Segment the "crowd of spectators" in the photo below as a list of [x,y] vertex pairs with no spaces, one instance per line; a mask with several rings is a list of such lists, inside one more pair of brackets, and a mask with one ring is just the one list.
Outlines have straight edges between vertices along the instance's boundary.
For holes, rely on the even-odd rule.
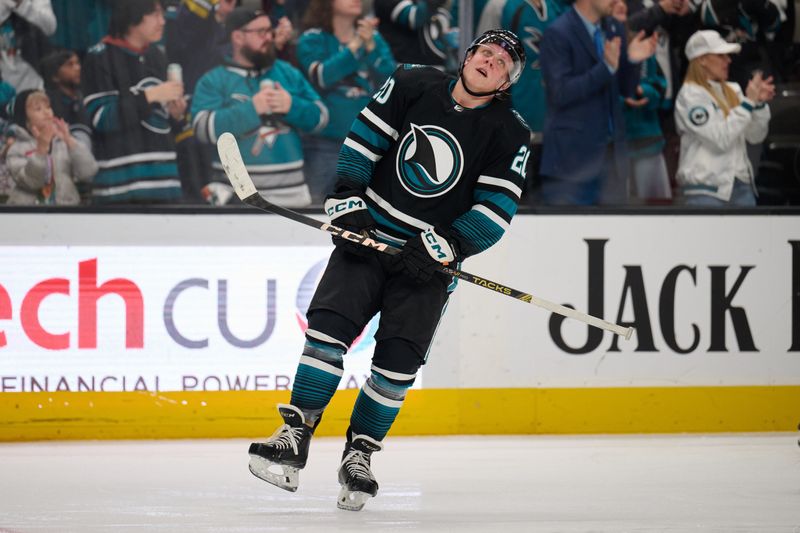
[[[290,207],[320,206],[334,181],[338,153],[355,117],[401,62],[432,64],[457,76],[459,49],[459,0],[0,0],[0,202],[12,205],[193,204],[225,205],[235,201],[215,151],[216,138],[226,130],[237,136],[247,166],[259,191],[273,202]],[[523,201],[531,205],[753,205],[758,203],[758,174],[776,85],[795,83],[800,75],[793,0],[644,0],[472,0],[473,35],[494,27],[513,30],[526,46],[527,67],[508,97],[532,131]]]

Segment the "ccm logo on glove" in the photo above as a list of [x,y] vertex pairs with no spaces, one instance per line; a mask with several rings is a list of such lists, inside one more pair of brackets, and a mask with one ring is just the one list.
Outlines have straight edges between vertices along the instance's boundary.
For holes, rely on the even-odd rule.
[[428,252],[433,259],[439,262],[445,263],[449,263],[455,260],[455,254],[446,239],[436,233],[434,228],[429,228],[422,233],[422,238]]
[[329,198],[325,203],[325,211],[332,220],[349,213],[360,210],[366,210],[367,208],[366,204],[363,199],[357,196],[353,196],[343,199],[339,199]]

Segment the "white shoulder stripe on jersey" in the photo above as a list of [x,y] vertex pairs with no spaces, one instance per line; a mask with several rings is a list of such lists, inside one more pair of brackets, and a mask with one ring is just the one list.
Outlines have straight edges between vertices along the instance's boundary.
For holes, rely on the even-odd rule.
[[484,175],[480,175],[478,179],[478,183],[484,183],[490,185],[501,187],[506,189],[513,193],[518,199],[521,197],[522,191],[520,187],[511,182],[507,180]]
[[482,205],[474,205],[471,210],[481,213],[503,229],[503,231],[507,231],[511,225],[491,210],[486,207]]
[[310,66],[308,72],[308,77],[313,78],[316,70],[316,79],[317,83],[320,88],[325,88],[323,76],[323,72],[324,66],[321,61],[314,61]]
[[366,119],[376,126],[382,131],[391,137],[392,139],[397,140],[399,136],[398,132],[370,110],[365,107],[361,113],[364,117]]
[[207,133],[210,143],[216,145],[217,140],[218,140],[215,127],[216,111],[211,111],[208,116],[207,129]]
[[323,130],[328,125],[329,119],[329,111],[326,105],[320,100],[317,100],[313,102],[320,110],[320,118],[317,124],[311,133],[317,133]]
[[399,2],[392,11],[390,15],[390,20],[396,22],[402,10],[409,6],[414,6],[413,2],[410,0],[404,0]]
[[409,381],[415,379],[416,374],[407,374],[386,370],[378,367],[373,364],[371,367],[371,370],[384,376],[388,378],[403,381]]
[[316,368],[323,371],[340,377],[343,376],[343,370],[321,360],[311,357],[303,355],[300,359],[299,364],[300,364]]
[[349,138],[346,138],[343,144],[349,147],[358,152],[365,157],[374,162],[380,161],[381,157],[355,141]]
[[334,338],[321,332],[308,328],[305,334],[313,339],[329,343],[341,345],[346,351],[349,347],[345,343]]
[[97,129],[100,120],[102,116],[105,111],[105,106],[101,107],[100,107],[94,115],[92,120],[92,124],[95,129]]
[[423,221],[410,216],[396,209],[387,201],[378,195],[375,191],[368,187],[365,192],[367,196],[373,200],[378,206],[393,217],[422,231],[432,226],[432,224]]
[[402,407],[404,401],[400,400],[395,400],[387,398],[381,395],[369,386],[369,382],[367,382],[367,385],[362,388],[363,392],[374,401],[387,407],[398,409]]

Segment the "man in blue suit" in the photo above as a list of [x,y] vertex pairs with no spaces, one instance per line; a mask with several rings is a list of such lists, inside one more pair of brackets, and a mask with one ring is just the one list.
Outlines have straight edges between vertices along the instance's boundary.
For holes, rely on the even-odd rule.
[[646,39],[642,31],[628,43],[623,25],[610,16],[614,3],[621,0],[575,0],[574,5],[548,27],[541,43],[541,67],[546,90],[547,112],[543,132],[543,151],[540,172],[542,176],[542,200],[549,205],[575,205],[624,204],[627,199],[627,157],[625,151],[625,129],[620,95],[634,98],[639,76],[639,63],[652,55],[656,47],[656,34]]

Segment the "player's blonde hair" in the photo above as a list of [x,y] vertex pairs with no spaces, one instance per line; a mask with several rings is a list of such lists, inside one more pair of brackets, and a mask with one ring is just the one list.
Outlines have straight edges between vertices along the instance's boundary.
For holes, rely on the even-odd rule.
[[720,82],[723,94],[721,97],[717,91],[713,90],[709,82],[709,78],[706,70],[699,61],[703,56],[700,56],[690,61],[684,81],[686,83],[692,83],[700,86],[710,93],[726,117],[730,111],[741,103],[737,94],[724,81]]

